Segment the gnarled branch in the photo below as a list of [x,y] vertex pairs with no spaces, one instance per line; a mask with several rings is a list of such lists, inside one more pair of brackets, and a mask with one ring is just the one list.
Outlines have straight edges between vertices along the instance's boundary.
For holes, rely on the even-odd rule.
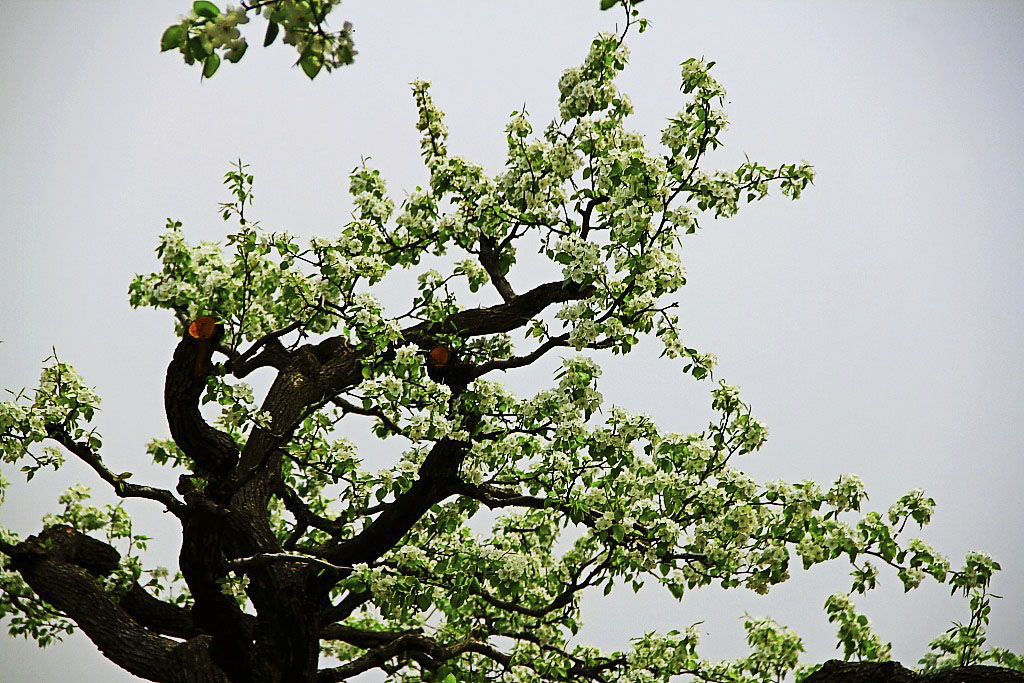
[[112,547],[66,526],[53,526],[15,546],[11,555],[11,566],[41,598],[71,618],[96,645],[104,655],[122,669],[147,680],[171,683],[227,683],[228,679],[210,657],[208,636],[199,635],[185,626],[177,636],[194,635],[192,639],[183,643],[157,634],[144,626],[148,609],[173,610],[180,620],[183,615],[165,602],[157,608],[152,597],[147,600],[133,590],[119,603],[102,588],[95,577],[111,572],[119,563],[119,554]]
[[186,333],[176,348],[166,373],[164,396],[166,414],[172,438],[185,455],[195,463],[200,470],[224,477],[239,459],[237,446],[229,435],[214,428],[205,422],[198,408],[199,399],[206,385],[206,378],[209,373],[214,339],[196,339]]

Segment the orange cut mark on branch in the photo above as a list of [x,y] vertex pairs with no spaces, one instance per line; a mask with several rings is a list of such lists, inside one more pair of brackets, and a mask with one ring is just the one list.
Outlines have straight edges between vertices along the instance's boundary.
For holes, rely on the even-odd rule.
[[431,364],[437,368],[445,367],[448,363],[451,357],[451,352],[446,346],[438,345],[431,349],[429,353]]
[[214,335],[216,328],[216,321],[214,317],[210,316],[203,316],[191,322],[188,329],[189,335],[196,339],[209,339]]

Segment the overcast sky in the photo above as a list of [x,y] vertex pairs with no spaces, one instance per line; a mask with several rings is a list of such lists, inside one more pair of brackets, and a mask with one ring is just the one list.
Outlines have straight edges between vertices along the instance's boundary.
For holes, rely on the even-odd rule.
[[[989,550],[1004,566],[994,583],[991,643],[1024,651],[1024,576],[1021,427],[1024,423],[1024,195],[1022,191],[1024,76],[1024,4],[1017,2],[694,2],[651,0],[641,5],[653,28],[631,40],[633,58],[621,84],[636,105],[632,125],[655,142],[664,118],[681,108],[677,65],[689,56],[706,56],[729,93],[726,149],[710,163],[731,168],[745,154],[768,165],[807,159],[819,170],[816,183],[801,201],[767,199],[685,241],[683,254],[690,278],[679,300],[689,343],[719,356],[717,376],[738,385],[771,432],[768,446],[738,463],[759,478],[830,481],[843,471],[862,474],[874,509],[882,510],[909,488],[922,487],[939,502],[934,522],[920,534],[959,564],[968,549]],[[240,65],[225,64],[210,82],[156,46],[162,30],[189,5],[185,0],[94,2],[7,0],[0,52],[0,387],[34,386],[41,362],[53,345],[105,398],[99,423],[111,469],[132,469],[138,481],[168,485],[172,477],[144,464],[144,442],[167,433],[160,393],[174,340],[169,314],[129,309],[125,290],[133,274],[154,268],[153,247],[168,215],[183,221],[190,240],[218,239],[226,229],[216,212],[228,163],[240,156],[257,176],[255,214],[268,229],[328,235],[347,220],[346,174],[366,155],[384,172],[396,197],[422,180],[409,81],[432,79],[436,103],[448,114],[452,149],[495,170],[501,166],[506,116],[525,104],[539,127],[552,117],[561,69],[579,63],[596,31],[613,29],[621,15],[598,12],[598,0],[492,2],[347,0],[339,12],[356,25],[357,64],[310,82],[294,67],[291,48],[260,49],[259,25],[250,24],[252,47]],[[713,588],[677,603],[654,587],[586,599],[584,640],[611,649],[652,628],[667,630],[701,621],[708,656],[741,656],[742,614],[769,614],[806,636],[809,662],[833,657],[834,633],[821,608],[827,594],[848,588],[847,566],[801,571],[767,597]],[[709,384],[693,382],[646,352],[609,360],[600,389],[611,403],[652,414],[668,431],[698,431],[706,420]],[[883,572],[883,588],[858,602],[903,662],[911,665],[950,621],[967,619],[967,605],[933,584],[904,596],[895,575]],[[135,681],[102,658],[81,634],[47,650],[0,634],[0,680],[61,681],[73,667],[79,681]],[[59,474],[40,475],[28,487],[15,470],[0,523],[28,535],[71,481],[89,481],[102,503],[112,500],[84,467],[70,461]],[[178,538],[174,520],[134,501],[138,530],[167,539],[153,545],[152,561],[172,563]]]

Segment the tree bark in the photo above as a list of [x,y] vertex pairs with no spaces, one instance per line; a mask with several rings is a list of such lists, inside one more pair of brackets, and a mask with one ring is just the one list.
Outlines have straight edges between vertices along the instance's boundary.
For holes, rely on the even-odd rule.
[[[53,526],[19,544],[12,555],[11,565],[40,597],[73,620],[107,658],[123,669],[143,679],[165,683],[228,683],[228,678],[210,657],[210,637],[205,635],[196,635],[184,610],[158,600],[136,585],[121,600],[105,591],[97,580],[117,567],[121,556],[109,545],[66,526]],[[156,617],[157,612],[171,619],[167,629],[179,636],[194,635],[189,641],[181,642],[160,635],[139,623]]]
[[904,667],[897,662],[847,662],[832,660],[827,662],[817,671],[805,679],[803,683],[1024,683],[1024,673],[998,667],[978,665],[955,668],[929,674],[918,674]]

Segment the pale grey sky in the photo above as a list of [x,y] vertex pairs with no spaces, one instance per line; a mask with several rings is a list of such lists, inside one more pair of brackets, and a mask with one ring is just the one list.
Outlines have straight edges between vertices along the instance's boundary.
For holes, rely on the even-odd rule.
[[[920,534],[959,563],[967,549],[985,549],[1001,560],[990,632],[992,643],[1024,651],[1024,576],[1021,427],[1024,423],[1024,201],[1021,184],[1024,99],[1024,4],[1017,2],[695,2],[648,0],[641,7],[654,26],[631,42],[634,58],[621,83],[637,107],[633,126],[654,139],[664,117],[681,108],[677,64],[689,56],[706,56],[729,93],[731,126],[716,164],[729,168],[745,153],[768,164],[807,159],[819,169],[816,185],[797,203],[771,198],[685,242],[689,284],[681,295],[683,322],[693,345],[719,355],[718,376],[739,385],[772,434],[764,450],[739,462],[759,478],[829,481],[842,471],[862,474],[876,510],[912,487],[922,487],[940,503],[934,522]],[[133,274],[153,268],[155,239],[169,215],[183,221],[189,239],[218,239],[225,229],[215,209],[226,197],[219,180],[231,161],[241,156],[256,174],[256,214],[269,229],[328,234],[347,220],[346,174],[366,155],[382,170],[396,196],[422,180],[409,84],[415,77],[433,80],[435,100],[447,113],[453,149],[494,169],[501,165],[506,115],[525,103],[539,125],[553,114],[558,75],[581,59],[594,32],[613,28],[620,16],[597,11],[598,0],[492,2],[347,0],[340,13],[356,25],[357,64],[311,83],[293,67],[288,49],[252,47],[240,65],[225,64],[211,82],[156,48],[160,33],[189,3],[184,0],[95,3],[7,0],[0,54],[0,292],[0,387],[33,386],[52,345],[104,396],[99,422],[112,470],[132,469],[140,481],[168,484],[170,477],[140,463],[147,439],[166,434],[161,395],[164,369],[175,342],[167,314],[129,309],[125,290]],[[706,654],[725,657],[741,655],[741,614],[770,614],[805,635],[809,661],[833,657],[834,633],[821,608],[827,594],[847,587],[847,567],[837,564],[796,575],[766,598],[714,588],[676,603],[653,587],[587,599],[582,639],[611,649],[646,631],[704,622]],[[625,360],[608,359],[601,389],[611,402],[652,414],[667,430],[690,431],[703,427],[710,384],[688,381],[644,351]],[[883,573],[883,588],[859,602],[902,661],[911,665],[950,620],[967,618],[966,605],[934,584],[904,596],[894,575]],[[105,661],[80,634],[46,651],[0,634],[0,680],[89,681],[134,680]],[[0,523],[29,534],[69,482],[91,479],[85,468],[73,462],[25,486],[15,471]],[[167,564],[176,555],[176,524],[149,505],[132,503],[141,530],[174,540],[156,544],[151,557]],[[98,501],[111,500],[102,486],[94,485]]]

